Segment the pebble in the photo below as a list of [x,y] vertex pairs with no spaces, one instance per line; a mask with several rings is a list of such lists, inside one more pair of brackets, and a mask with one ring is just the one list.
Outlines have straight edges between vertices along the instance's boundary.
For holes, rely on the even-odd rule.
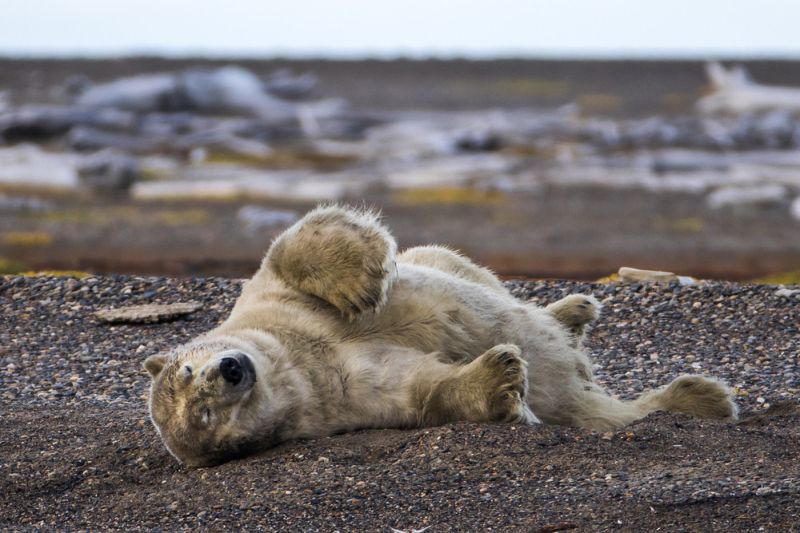
[[775,295],[781,297],[790,298],[795,297],[800,299],[800,289],[792,289],[782,288],[775,291]]

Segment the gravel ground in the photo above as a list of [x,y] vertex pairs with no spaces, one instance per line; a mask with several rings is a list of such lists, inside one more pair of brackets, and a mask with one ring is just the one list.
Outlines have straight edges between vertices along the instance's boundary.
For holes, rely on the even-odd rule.
[[[147,378],[140,365],[144,357],[187,340],[223,320],[238,294],[241,281],[220,279],[170,279],[111,276],[97,279],[0,277],[0,528],[116,529],[247,528],[257,530],[385,531],[430,527],[428,531],[695,530],[800,530],[800,413],[796,401],[800,385],[800,298],[776,296],[776,287],[713,283],[690,287],[561,282],[508,283],[516,296],[545,304],[571,292],[591,292],[605,303],[604,313],[587,343],[596,364],[595,374],[612,391],[627,398],[685,372],[712,374],[734,385],[745,420],[738,424],[719,424],[659,413],[617,432],[601,433],[571,428],[460,424],[415,431],[375,430],[283,445],[258,456],[209,469],[186,470],[167,454],[146,417]],[[107,306],[200,301],[205,309],[170,323],[131,325],[100,323],[92,313]]]

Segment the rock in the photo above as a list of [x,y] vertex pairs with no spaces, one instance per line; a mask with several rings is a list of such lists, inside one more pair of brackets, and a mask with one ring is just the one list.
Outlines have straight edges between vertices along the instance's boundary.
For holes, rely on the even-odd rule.
[[787,298],[795,298],[800,299],[800,289],[794,289],[782,288],[775,292],[776,296]]
[[800,196],[796,197],[790,207],[790,214],[795,220],[800,221]]
[[680,278],[675,274],[670,272],[660,271],[645,270],[628,267],[621,267],[618,272],[619,280],[626,283],[643,282],[656,282],[667,283],[672,281],[676,281]]
[[136,112],[157,111],[177,111],[186,107],[186,103],[181,101],[175,75],[169,74],[147,74],[118,79],[107,83],[94,85],[84,90],[75,101],[77,105],[90,108],[110,108],[127,110]]
[[306,73],[299,75],[295,75],[288,69],[280,69],[272,74],[265,80],[264,85],[265,89],[271,94],[283,99],[296,100],[307,98],[316,86],[318,82],[318,77],[311,73]]
[[94,154],[86,158],[84,162],[78,166],[78,176],[81,184],[89,188],[94,192],[106,195],[126,195],[131,187],[140,178],[140,169],[136,159],[123,153],[109,149]]
[[199,148],[219,153],[238,155],[262,160],[272,154],[272,150],[267,144],[257,140],[244,138],[223,130],[206,130],[178,137],[172,143],[174,149],[189,153]]
[[710,114],[728,114],[741,115],[769,111],[784,111],[795,112],[800,111],[800,88],[762,85],[753,81],[743,66],[735,66],[728,69],[718,63],[714,62],[706,65],[706,73],[714,90],[710,95],[704,97],[697,102],[697,108],[701,113]]
[[202,304],[198,302],[184,302],[186,303],[162,304],[149,304],[105,309],[96,312],[95,316],[102,321],[110,323],[147,323],[166,322],[185,315],[191,314],[201,308]]
[[454,140],[456,149],[461,152],[486,152],[497,151],[503,147],[503,141],[499,135],[491,131],[484,131],[478,130],[465,132],[458,136]]
[[271,148],[264,142],[239,136],[229,131],[212,128],[181,135],[171,133],[159,134],[137,134],[108,132],[87,127],[76,127],[69,133],[68,138],[71,147],[77,150],[115,149],[125,152],[139,154],[152,154],[170,152],[182,154],[189,153],[199,148],[219,153],[249,157],[255,159],[263,159],[272,154]]
[[785,197],[787,193],[787,189],[782,185],[776,184],[766,184],[764,185],[758,185],[739,187],[722,187],[711,193],[706,200],[708,205],[713,209],[717,209],[730,206],[771,204],[781,202]]
[[253,232],[264,229],[289,226],[298,220],[299,216],[296,212],[288,210],[277,210],[254,205],[248,205],[241,207],[237,213],[237,220],[243,224],[245,229],[249,232]]
[[14,212],[18,211],[25,212],[40,212],[52,209],[52,203],[33,197],[14,197],[5,195],[0,193],[0,213],[7,212]]
[[114,109],[88,109],[76,107],[50,106],[26,106],[0,116],[0,138],[7,142],[34,141],[40,141],[64,134],[76,126],[87,126],[112,130],[125,130],[134,127],[136,119],[132,113]]
[[283,101],[268,93],[259,78],[248,70],[233,66],[214,69],[192,69],[176,74],[150,74],[121,78],[108,83],[98,84],[87,89],[75,100],[78,106],[94,109],[116,109],[138,112],[169,112],[192,111],[210,114],[240,114],[272,121],[295,120],[297,112],[294,104]]
[[78,183],[76,168],[83,158],[78,154],[46,151],[33,144],[20,144],[15,146],[5,147],[0,147],[0,184],[17,185],[22,185],[27,188],[42,187],[48,189],[73,189]]

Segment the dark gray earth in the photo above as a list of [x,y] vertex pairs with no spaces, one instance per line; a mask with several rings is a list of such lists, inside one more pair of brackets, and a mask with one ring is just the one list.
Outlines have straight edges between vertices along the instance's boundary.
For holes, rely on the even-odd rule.
[[[574,428],[459,424],[421,430],[373,430],[284,445],[257,456],[208,469],[186,470],[167,454],[147,418],[145,403],[148,380],[140,365],[144,357],[189,339],[224,319],[239,291],[240,282],[216,278],[180,279],[117,277],[83,279],[0,277],[0,529],[246,529],[280,531],[381,531],[423,529],[430,531],[658,531],[800,531],[800,411],[796,405],[800,384],[800,298],[777,296],[776,287],[715,283],[698,286],[603,285],[552,281],[509,284],[517,296],[544,304],[572,292],[591,292],[605,302],[605,311],[588,342],[600,381],[625,398],[687,372],[716,375],[735,386],[744,421],[730,425],[659,413],[616,432],[600,433]],[[202,301],[205,308],[173,323],[114,325],[99,322],[92,313],[107,306]]]

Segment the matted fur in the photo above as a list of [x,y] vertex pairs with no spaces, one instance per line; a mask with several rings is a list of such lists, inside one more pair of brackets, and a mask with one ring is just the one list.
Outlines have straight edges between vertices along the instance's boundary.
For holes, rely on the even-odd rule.
[[[276,239],[256,275],[245,284],[229,318],[220,326],[170,354],[153,356],[144,363],[153,378],[150,399],[151,417],[170,452],[190,466],[214,464],[292,439],[323,436],[362,428],[420,427],[460,420],[560,424],[605,430],[619,427],[659,409],[725,420],[735,419],[737,410],[726,387],[713,379],[683,375],[663,389],[646,393],[633,402],[615,399],[593,380],[590,361],[580,345],[587,328],[600,312],[599,303],[592,296],[572,295],[543,309],[514,299],[490,271],[445,248],[434,246],[413,248],[396,256],[396,242],[374,213],[327,205],[313,211]],[[242,379],[224,378],[222,367],[233,358],[243,366]]]

